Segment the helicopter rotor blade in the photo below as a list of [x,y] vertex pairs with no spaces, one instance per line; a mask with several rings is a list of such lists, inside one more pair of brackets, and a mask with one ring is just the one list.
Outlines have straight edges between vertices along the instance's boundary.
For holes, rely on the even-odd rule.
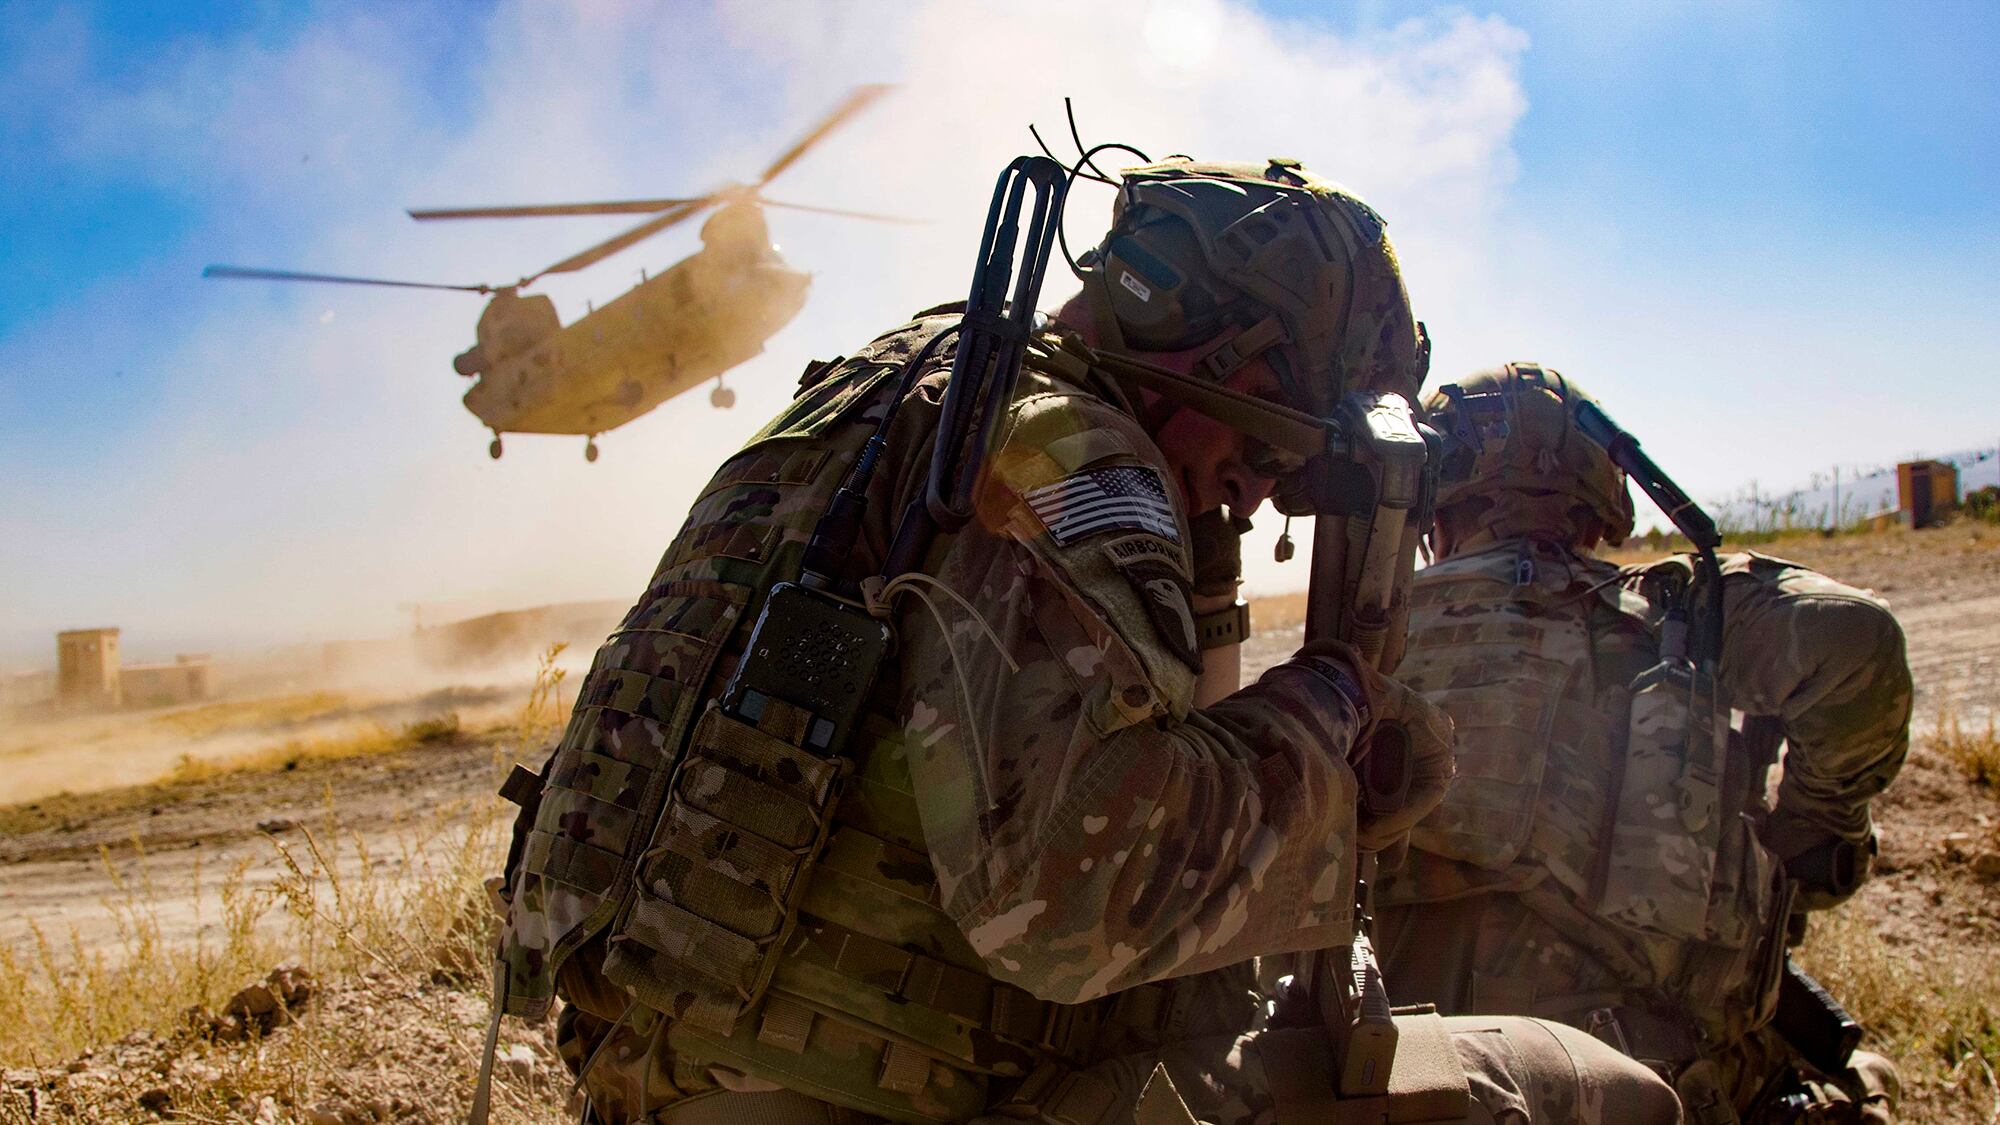
[[905,216],[786,202],[758,197],[758,202],[765,206],[887,223],[906,225],[923,225],[930,221]]
[[893,87],[882,84],[871,84],[858,87],[814,128],[786,150],[769,165],[755,183],[753,189],[763,187],[788,168],[824,137],[869,106]]
[[521,280],[517,285],[524,286],[546,275],[571,272],[587,267],[694,215],[715,201],[716,195],[686,201],[620,234],[569,257]]
[[484,294],[494,293],[497,287],[485,285],[459,285],[333,275],[303,272],[239,267],[223,265],[210,265],[203,270],[202,277],[286,281],[294,281],[470,292]]
[[707,197],[667,198],[583,203],[439,209],[413,209],[406,212],[412,219],[420,221],[450,219],[629,214],[653,214],[686,204],[707,202]]

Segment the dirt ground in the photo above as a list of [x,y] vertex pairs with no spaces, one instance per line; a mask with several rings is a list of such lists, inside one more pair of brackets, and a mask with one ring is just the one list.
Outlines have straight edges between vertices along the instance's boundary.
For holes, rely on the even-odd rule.
[[[26,941],[31,923],[60,940],[75,934],[89,948],[116,938],[116,916],[104,904],[122,896],[126,886],[143,886],[167,940],[190,939],[218,926],[214,895],[223,875],[246,862],[248,887],[266,886],[279,875],[279,858],[271,838],[300,844],[305,830],[336,830],[347,844],[360,841],[376,867],[397,864],[402,839],[416,836],[415,823],[490,797],[503,777],[513,742],[499,735],[474,735],[391,754],[303,764],[300,769],[228,774],[190,784],[110,790],[94,794],[54,797],[6,810],[8,831],[0,835],[0,944]],[[341,860],[358,864],[361,848],[346,846]]]
[[[395,841],[413,819],[488,800],[511,760],[535,760],[540,752],[511,735],[468,735],[396,753],[301,765],[291,771],[228,774],[173,786],[137,785],[0,806],[0,942],[16,946],[30,939],[29,922],[52,934],[79,933],[86,945],[113,937],[104,901],[120,893],[120,880],[149,879],[156,897],[170,903],[166,936],[186,939],[202,931],[209,883],[228,865],[248,859],[255,879],[275,873],[270,837],[289,839],[335,812],[343,831],[368,844],[375,864],[395,864]],[[1789,540],[1765,549],[1876,591],[1888,600],[1905,626],[1918,687],[1917,728],[1927,731],[1946,713],[1983,727],[2000,703],[2000,529],[1960,527],[1932,532]],[[1991,964],[2000,956],[2000,796],[1919,749],[1897,783],[1876,806],[1884,844],[1878,874],[1854,906],[1884,942],[1917,958],[1951,956]],[[1246,675],[1255,675],[1299,643],[1299,598],[1275,598],[1255,609],[1261,628],[1246,653]],[[1920,1120],[1959,1120],[1954,1111],[1933,1107]],[[1935,1099],[1921,1088],[1910,1091],[1917,1108]],[[107,873],[108,854],[121,875]]]

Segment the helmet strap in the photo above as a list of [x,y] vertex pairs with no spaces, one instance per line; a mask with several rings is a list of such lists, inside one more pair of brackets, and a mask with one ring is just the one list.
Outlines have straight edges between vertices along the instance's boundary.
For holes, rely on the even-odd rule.
[[1254,435],[1272,446],[1309,459],[1324,450],[1326,436],[1321,422],[1310,414],[1222,386],[1197,375],[1182,373],[1124,355],[1091,349],[1084,362],[1122,382],[1137,385],[1178,406],[1194,410],[1232,428]]
[[1198,365],[1215,383],[1222,383],[1253,359],[1272,347],[1288,342],[1290,337],[1276,313],[1269,313],[1259,321],[1233,336],[1224,339],[1198,360]]

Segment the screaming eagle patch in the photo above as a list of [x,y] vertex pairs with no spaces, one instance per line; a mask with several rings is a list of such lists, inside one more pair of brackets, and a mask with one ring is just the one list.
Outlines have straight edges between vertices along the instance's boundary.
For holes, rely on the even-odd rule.
[[1160,560],[1145,560],[1122,565],[1121,570],[1130,582],[1165,648],[1197,674],[1203,671],[1197,629],[1193,615],[1191,585],[1177,567]]
[[1028,490],[1023,499],[1059,545],[1066,546],[1086,536],[1121,530],[1146,532],[1178,545],[1181,541],[1177,519],[1160,473],[1146,465],[1123,465],[1082,470],[1050,484]]

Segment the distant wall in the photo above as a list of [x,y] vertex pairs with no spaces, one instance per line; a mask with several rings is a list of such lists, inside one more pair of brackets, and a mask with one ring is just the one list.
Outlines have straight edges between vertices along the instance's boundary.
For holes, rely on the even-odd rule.
[[212,662],[205,656],[183,655],[172,663],[124,666],[120,671],[121,693],[126,707],[162,707],[209,699],[215,694]]
[[54,700],[56,692],[56,675],[54,671],[42,670],[0,675],[0,710],[10,710],[47,704]]

